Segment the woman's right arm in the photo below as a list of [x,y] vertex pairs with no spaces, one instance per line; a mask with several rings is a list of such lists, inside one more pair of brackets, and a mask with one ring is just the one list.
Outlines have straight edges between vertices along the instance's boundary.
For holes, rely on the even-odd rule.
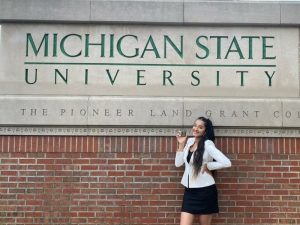
[[184,152],[182,151],[177,151],[176,153],[175,162],[175,166],[178,167],[182,166],[184,164],[184,160],[183,155],[184,157]]
[[184,149],[187,141],[187,137],[185,135],[184,137],[179,135],[176,135],[176,136],[178,143],[178,147],[176,153],[175,162],[175,166],[178,167],[182,166],[184,163]]

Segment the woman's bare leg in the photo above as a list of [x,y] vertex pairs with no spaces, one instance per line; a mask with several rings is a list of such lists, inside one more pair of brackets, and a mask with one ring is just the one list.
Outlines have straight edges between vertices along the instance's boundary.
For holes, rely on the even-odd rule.
[[181,212],[181,214],[180,225],[191,225],[193,224],[194,216],[194,215],[189,213],[183,212]]
[[200,215],[199,218],[200,225],[210,225],[212,220],[212,214],[208,214],[210,215]]

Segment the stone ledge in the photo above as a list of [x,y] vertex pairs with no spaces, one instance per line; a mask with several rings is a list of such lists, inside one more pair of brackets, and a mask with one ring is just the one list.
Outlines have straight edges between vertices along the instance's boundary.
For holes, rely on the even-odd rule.
[[184,12],[184,23],[198,23],[213,24],[217,23],[228,24],[280,24],[280,4],[268,3],[258,3],[233,2],[235,3],[227,2],[205,2],[189,1],[185,3]]
[[34,0],[0,0],[0,22],[47,22],[74,23],[85,22],[99,23],[103,22],[118,23],[135,23],[158,24],[164,23],[175,24],[199,24],[256,25],[300,25],[300,3],[282,2],[259,2],[255,1],[239,2],[234,1],[221,2],[199,1],[191,0],[187,1],[181,0],[157,0],[153,1],[149,0],[120,0],[116,1],[100,0]]
[[292,25],[299,25],[300,23],[300,5],[299,3],[297,4],[282,4],[281,7],[281,24]]
[[91,0],[91,21],[100,22],[132,22],[155,23],[179,23],[179,24],[183,22],[183,3],[180,1],[168,1],[170,2],[162,1],[99,1]]
[[49,1],[45,0],[0,0],[0,22],[16,22],[14,21],[23,22],[29,21],[42,22],[48,21],[55,22],[65,21],[68,22],[73,22],[90,21],[90,1],[80,0],[53,0]]
[[[18,135],[23,136],[27,135],[40,136],[48,135],[53,136],[175,136],[179,130],[186,130],[189,137],[191,134],[191,128],[189,127],[182,128],[176,127],[94,127],[86,127],[78,126],[74,127],[54,126],[6,126],[7,127],[0,126],[0,135],[8,136],[13,135]],[[215,127],[215,135],[218,137],[300,137],[300,130],[291,128],[225,128]]]

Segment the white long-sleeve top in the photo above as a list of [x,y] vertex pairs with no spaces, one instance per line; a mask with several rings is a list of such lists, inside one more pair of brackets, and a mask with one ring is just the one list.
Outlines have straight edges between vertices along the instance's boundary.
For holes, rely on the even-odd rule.
[[[185,164],[185,170],[181,182],[182,185],[189,188],[196,188],[208,186],[215,184],[215,180],[214,180],[213,176],[206,172],[202,173],[201,170],[198,175],[194,177],[194,173],[193,164],[194,154],[192,155],[189,163],[187,162],[187,158],[188,152],[190,148],[195,142],[195,138],[189,138],[182,152],[178,151],[176,152],[175,165],[177,168]],[[206,140],[205,143],[204,149],[202,166],[206,164],[209,170],[215,170],[225,168],[231,166],[231,162],[220,150],[216,148],[214,143],[210,140]]]

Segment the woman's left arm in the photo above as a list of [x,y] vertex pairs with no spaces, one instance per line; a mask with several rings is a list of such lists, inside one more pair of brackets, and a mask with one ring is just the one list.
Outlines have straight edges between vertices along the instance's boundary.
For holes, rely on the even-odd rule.
[[212,141],[208,140],[205,143],[205,149],[212,158],[216,160],[217,161],[209,162],[207,164],[207,168],[210,170],[215,170],[224,168],[229,167],[231,167],[231,162],[220,150],[216,148],[214,143]]

